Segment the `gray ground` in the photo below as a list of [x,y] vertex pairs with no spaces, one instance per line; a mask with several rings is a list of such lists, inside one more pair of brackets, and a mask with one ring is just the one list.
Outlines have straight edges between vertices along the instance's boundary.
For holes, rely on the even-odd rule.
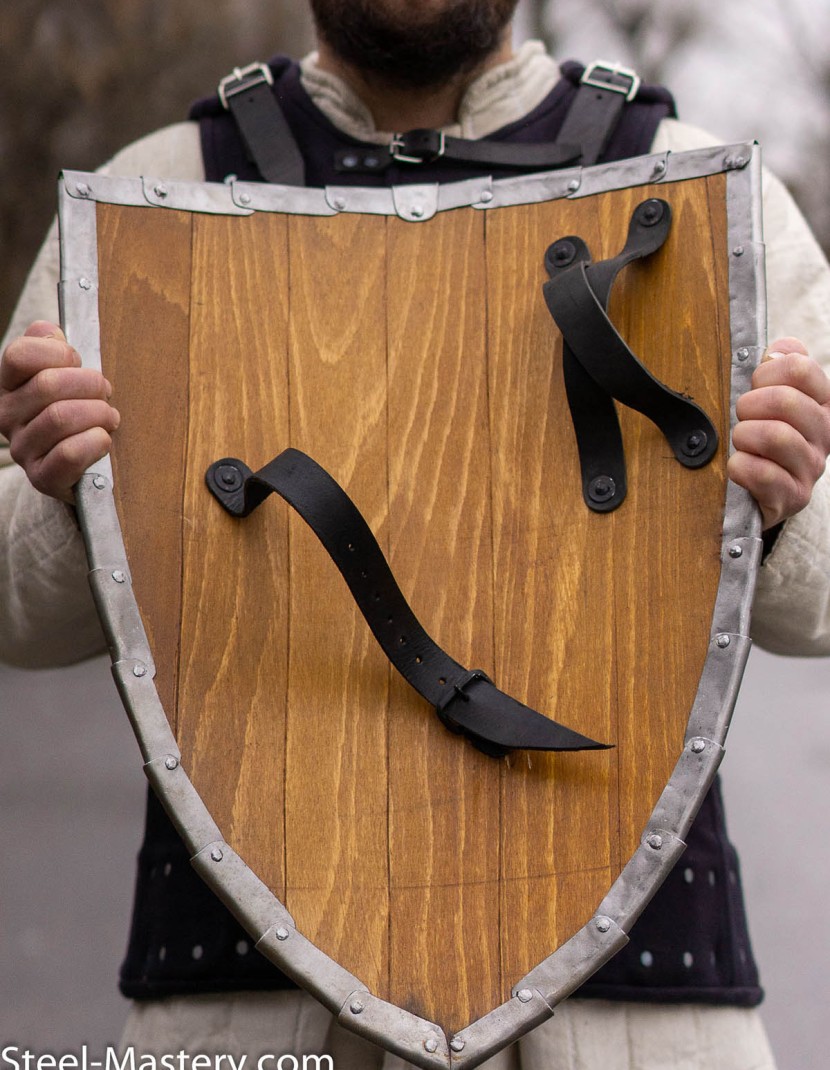
[[[134,858],[139,843],[144,787],[138,752],[103,660],[90,665],[33,674],[0,667],[2,738],[0,758],[0,1043],[59,1053],[72,1051],[87,1042],[93,1055],[118,1038],[127,1008],[115,987],[116,969],[124,948],[130,904]],[[780,659],[755,651],[733,726],[724,772],[732,835],[741,850],[754,942],[768,996],[763,1012],[782,1070],[811,1070],[827,1064],[823,1016],[827,1001],[825,970],[830,954],[825,889],[830,883],[830,855],[823,835],[825,808],[830,800],[830,660]]]

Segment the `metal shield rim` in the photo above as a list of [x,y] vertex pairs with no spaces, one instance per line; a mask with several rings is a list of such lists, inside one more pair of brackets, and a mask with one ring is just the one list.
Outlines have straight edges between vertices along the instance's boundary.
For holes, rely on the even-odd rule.
[[[627,933],[686,847],[683,840],[724,756],[723,746],[749,651],[749,616],[761,553],[760,516],[750,494],[730,482],[727,489],[720,574],[708,652],[688,723],[684,748],[648,822],[639,845],[590,921],[513,986],[511,998],[449,1038],[440,1027],[377,997],[356,978],[298,932],[290,913],[225,841],[188,776],[154,684],[155,666],[133,591],[113,493],[111,464],[108,456],[85,473],[76,490],[77,509],[89,556],[89,579],[110,648],[114,678],[140,746],[146,774],[190,851],[192,866],[229,907],[266,956],[325,1005],[344,1026],[424,1068],[472,1068],[552,1015],[555,1008],[628,942]],[[766,315],[760,213],[760,152],[755,144],[737,144],[501,180],[479,179],[445,185],[416,185],[384,190],[352,188],[303,189],[240,183],[221,185],[117,178],[66,171],[59,181],[59,211],[63,234],[72,227],[72,244],[62,240],[59,293],[63,328],[88,365],[100,367],[95,203],[148,205],[244,216],[258,210],[330,215],[346,212],[393,214],[415,223],[462,204],[480,209],[574,197],[655,182],[669,182],[726,172],[732,366],[730,427],[734,427],[736,399],[746,390],[764,348]]]

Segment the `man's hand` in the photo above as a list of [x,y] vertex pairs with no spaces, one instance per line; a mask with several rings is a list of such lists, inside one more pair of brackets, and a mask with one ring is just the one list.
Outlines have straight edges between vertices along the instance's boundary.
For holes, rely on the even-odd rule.
[[32,485],[44,494],[69,502],[73,501],[72,488],[87,468],[106,454],[111,446],[111,434],[119,425],[120,415],[108,402],[113,388],[99,371],[82,367],[78,353],[69,346],[60,328],[44,320],[30,325],[24,336],[10,343],[0,361],[0,432],[9,440],[11,456],[25,471]]
[[752,389],[743,395],[737,403],[737,422],[733,434],[735,451],[728,461],[728,476],[747,490],[756,498],[762,513],[764,530],[779,524],[804,508],[809,502],[815,483],[823,473],[830,448],[830,381],[818,364],[808,356],[805,346],[796,338],[777,339],[769,346],[769,355],[755,371],[752,378]]

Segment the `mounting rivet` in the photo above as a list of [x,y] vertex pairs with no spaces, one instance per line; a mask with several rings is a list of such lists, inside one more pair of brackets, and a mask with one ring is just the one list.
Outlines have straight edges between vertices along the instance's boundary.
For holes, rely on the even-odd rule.
[[723,649],[727,648],[730,644],[731,640],[729,635],[721,633],[716,638],[716,644],[719,648]]
[[165,766],[169,771],[173,771],[178,768],[179,764],[179,760],[175,756],[171,755],[165,759]]
[[518,991],[517,996],[520,1002],[525,1003],[530,1002],[533,998],[533,994],[532,990],[528,989],[522,989]]
[[341,211],[346,208],[346,203],[345,199],[341,197],[336,197],[333,202],[333,206],[336,210]]
[[88,291],[92,288],[93,285],[90,279],[84,276],[79,279],[78,283],[81,289]]
[[357,999],[352,1001],[350,1005],[350,1009],[353,1014],[358,1015],[363,1012],[365,1004],[360,1000]]
[[689,433],[684,444],[681,447],[684,454],[689,457],[695,457],[700,455],[706,448],[708,444],[708,437],[705,431],[698,429]]
[[611,920],[607,917],[602,916],[596,919],[596,926],[597,930],[602,933],[607,933],[611,927]]
[[654,171],[655,174],[662,174],[666,172],[667,166],[665,161],[659,161],[655,164]]
[[706,749],[706,741],[701,738],[696,738],[691,741],[690,747],[693,753],[700,754]]
[[105,489],[106,485],[106,480],[101,475],[96,475],[93,479],[93,485],[95,488],[100,490]]
[[573,179],[568,182],[567,188],[569,192],[574,192],[579,189],[580,183],[578,179]]
[[89,185],[85,183],[77,183],[76,186],[76,191],[80,197],[89,197],[92,191]]
[[739,361],[744,361],[748,359],[750,355],[750,350],[746,347],[742,347],[737,350],[737,357]]
[[735,545],[730,546],[728,552],[730,557],[736,559],[741,557],[743,553],[743,548],[739,545],[735,544]]
[[439,1044],[438,1039],[434,1036],[429,1036],[424,1042],[424,1047],[427,1052],[432,1053],[437,1051]]
[[480,194],[479,201],[485,203],[492,201],[494,194],[489,190],[485,190]]
[[595,478],[591,481],[588,487],[588,496],[590,500],[598,504],[602,504],[607,502],[614,498],[616,494],[616,484],[612,477],[603,475]]
[[143,678],[147,673],[147,666],[141,663],[137,663],[133,668],[133,675],[138,678]]
[[217,847],[211,851],[210,857],[214,862],[218,862],[222,861],[224,856],[221,848]]
[[112,579],[117,583],[122,584],[126,582],[126,574],[121,570],[114,570],[112,573]]
[[239,195],[239,200],[242,205],[249,205],[251,202],[251,195],[247,193],[243,193]]
[[733,255],[737,257],[743,256],[745,251],[743,246],[738,246],[733,249]]
[[284,927],[277,928],[275,933],[277,940],[282,941],[286,941],[289,937],[289,930]]
[[464,1049],[465,1045],[465,1041],[459,1037],[454,1037],[450,1044],[451,1049],[455,1052],[460,1052]]
[[157,183],[154,187],[153,191],[155,195],[161,199],[167,198],[169,192],[166,186],[161,183]]
[[655,833],[648,836],[647,841],[646,841],[649,847],[656,851],[661,849],[663,845],[663,839],[661,835]]
[[419,218],[423,217],[425,210],[423,206],[418,204],[412,206],[411,211],[411,215],[415,218]]

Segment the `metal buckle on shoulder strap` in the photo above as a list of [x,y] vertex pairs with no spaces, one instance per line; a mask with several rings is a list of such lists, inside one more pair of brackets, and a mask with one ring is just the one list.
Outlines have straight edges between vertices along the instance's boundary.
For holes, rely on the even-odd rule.
[[[587,66],[580,80],[581,84],[587,85],[623,94],[628,102],[636,96],[641,84],[641,79],[633,69],[625,67],[619,64],[601,60],[597,60]],[[609,79],[614,77],[628,80],[628,84],[620,84]],[[604,74],[611,77],[601,77]]]
[[421,164],[433,161],[444,155],[446,148],[446,141],[445,134],[441,131],[429,129],[418,129],[403,133],[394,134],[389,147],[390,154],[395,161],[414,164]]
[[234,68],[233,73],[221,79],[218,88],[218,94],[225,110],[229,109],[228,98],[263,83],[273,86],[273,76],[269,67],[262,63],[253,63],[242,68]]

